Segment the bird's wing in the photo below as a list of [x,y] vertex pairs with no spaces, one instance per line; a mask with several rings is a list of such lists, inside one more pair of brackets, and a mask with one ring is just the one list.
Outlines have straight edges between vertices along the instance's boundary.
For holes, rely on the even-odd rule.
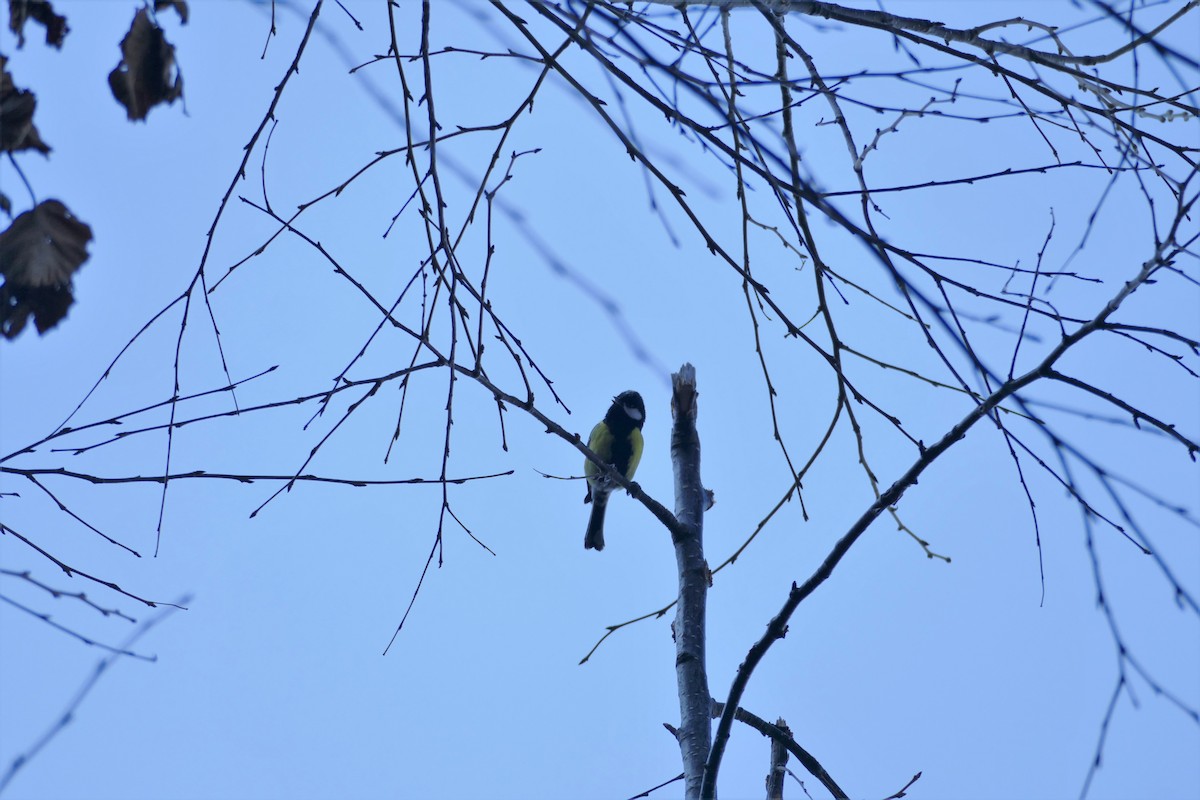
[[[612,432],[602,420],[594,427],[589,436],[588,446],[602,461],[611,457],[613,440]],[[585,458],[584,469],[585,476],[592,478],[600,473],[600,468],[589,459]]]

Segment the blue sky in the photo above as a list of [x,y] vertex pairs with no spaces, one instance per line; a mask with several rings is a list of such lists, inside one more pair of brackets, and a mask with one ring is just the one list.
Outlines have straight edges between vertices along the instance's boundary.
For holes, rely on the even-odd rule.
[[[494,556],[453,525],[397,643],[382,656],[417,582],[438,525],[441,487],[300,485],[250,518],[279,484],[174,481],[155,553],[160,493],[153,485],[98,486],[51,477],[44,483],[88,522],[143,554],[134,559],[65,517],[29,482],[2,475],[4,521],[75,565],[147,598],[194,598],[135,645],[157,662],[120,659],[103,677],[67,727],[13,779],[5,798],[630,797],[679,773],[678,747],[661,724],[678,722],[669,616],[621,629],[583,666],[577,664],[609,626],[662,607],[675,596],[674,551],[651,515],[623,496],[610,503],[605,553],[583,552],[583,485],[542,478],[580,474],[578,452],[514,409],[502,437],[489,395],[458,382],[450,475],[514,474],[450,487],[454,509]],[[1118,675],[1116,651],[1097,597],[1079,512],[1054,481],[1026,462],[1040,520],[1045,602],[1030,511],[1001,436],[981,424],[925,473],[899,506],[900,519],[953,562],[932,560],[885,515],[798,613],[756,674],[742,705],[765,718],[785,717],[796,737],[854,797],[887,797],[921,771],[910,798],[1077,797]],[[586,106],[552,80],[503,151],[523,151],[499,197],[521,222],[496,214],[488,294],[571,412],[538,387],[539,406],[567,429],[585,434],[618,390],[639,388],[649,408],[640,485],[672,507],[667,372],[687,360],[698,367],[705,482],[718,496],[704,523],[710,565],[732,553],[787,490],[739,278],[714,258],[660,188],[653,213],[641,172]],[[61,53],[0,35],[16,83],[38,92],[37,125],[54,153],[19,161],[40,199],[59,197],[96,233],[70,315],[58,330],[6,344],[0,356],[0,451],[5,455],[60,425],[133,334],[188,285],[219,202],[303,32],[303,17],[283,7],[265,59],[269,12],[248,2],[194,3],[188,26],[162,15],[184,71],[186,105],[152,110],[147,124],[129,124],[105,86],[134,4],[59,2],[73,28]],[[1144,205],[1133,181],[1118,181],[1081,251],[1072,255],[1109,176],[1101,170],[1062,171],[881,197],[883,236],[913,249],[1031,266],[1054,223],[1044,262],[1102,280],[1058,283],[1047,297],[1068,313],[1092,316],[1149,255]],[[238,196],[290,210],[341,183],[380,151],[402,146],[395,68],[388,61],[346,74],[388,48],[383,4],[347,3],[366,31],[329,4],[280,108],[264,169],[256,151],[213,240],[208,285],[267,240],[276,225]],[[234,380],[278,368],[238,389],[242,408],[324,390],[361,348],[379,316],[308,244],[286,235],[235,271],[210,297]],[[792,501],[710,591],[709,678],[718,700],[767,621],[873,498],[849,428],[842,424],[804,485],[808,521]],[[412,191],[411,172],[397,155],[305,213],[297,224],[378,296],[394,300],[424,254],[424,232],[411,207],[383,237]],[[1112,530],[1097,526],[1095,548],[1118,626],[1142,664],[1189,708],[1200,708],[1200,638],[1195,614],[1178,608],[1157,564]],[[0,603],[0,769],[29,749],[61,713],[104,653]],[[1200,793],[1200,728],[1136,677],[1137,708],[1121,696],[1089,798],[1193,797]],[[866,162],[876,187],[1048,164],[1054,159],[1027,120],[906,119]],[[443,449],[446,373],[415,377],[399,442],[385,465],[400,394],[390,383],[329,440],[308,471],[335,477],[388,480],[438,475]],[[171,470],[293,475],[357,393],[312,422],[313,403],[179,428]],[[1085,344],[1062,365],[1200,436],[1199,383],[1129,344]],[[1097,459],[1198,514],[1197,468],[1177,444],[1121,426],[1056,415],[1060,430]],[[795,459],[808,457],[833,412],[834,385],[822,361],[765,320],[762,340],[779,393],[780,425]],[[433,59],[438,116],[449,124],[484,125],[510,113],[535,74],[524,62],[449,54]],[[652,112],[630,105],[636,129],[724,240],[738,243],[740,219],[732,176]],[[72,423],[99,421],[170,397],[179,315],[171,311],[124,355]],[[964,397],[862,362],[853,365],[855,384],[930,443],[970,410]],[[911,326],[852,293],[836,310],[847,345],[948,381]],[[166,443],[158,433],[132,436],[74,457],[45,447],[15,463],[110,475],[161,474]],[[1195,260],[1132,299],[1128,317],[1200,337]],[[798,323],[814,313],[811,268],[763,232],[754,236],[755,272]],[[1130,505],[1185,589],[1200,591],[1197,526],[1136,497]],[[904,64],[889,40],[794,24],[828,73]],[[436,4],[434,44],[499,49],[518,41],[483,2]],[[135,627],[0,575],[0,592],[104,643],[119,643]],[[1069,2],[912,3],[891,10],[963,25],[1024,15],[1081,20]],[[806,170],[825,189],[855,188],[841,137],[812,103],[802,117]],[[1,565],[146,620],[155,612],[63,575],[12,537],[0,537]],[[722,797],[760,797],[769,748],[758,734],[738,725],[722,773]],[[183,394],[225,384],[207,314],[193,308],[180,356]],[[890,284],[865,249],[820,221],[815,227],[828,261],[883,296]],[[880,418],[860,410],[872,468],[886,486],[914,461],[914,451]],[[408,364],[411,342],[386,331],[351,375],[373,376]],[[478,174],[495,138],[453,139],[442,155]],[[976,324],[972,342],[1002,371],[1012,354],[1012,337]],[[761,23],[739,13],[734,29],[749,61],[766,53]],[[1018,363],[1030,368],[1056,342],[1057,329],[1038,321]],[[477,275],[489,246],[481,222],[466,235],[458,256]],[[926,89],[909,85],[860,90],[882,104],[918,104]],[[1008,275],[950,264],[951,271],[999,292]],[[183,404],[181,417],[228,411],[228,395]],[[460,225],[470,194],[447,176],[448,212]],[[418,48],[416,3],[403,4],[402,47]],[[1092,158],[1085,144],[1052,130],[1064,161]],[[514,391],[521,384],[492,341],[496,379]],[[6,162],[0,180],[19,209],[29,198]],[[576,52],[569,62],[597,93],[605,79]],[[852,111],[866,138],[895,117]],[[1113,34],[1084,32],[1075,41],[1083,51],[1110,47]],[[1112,414],[1055,388],[1033,396]],[[1194,51],[1196,14],[1174,35]],[[99,432],[69,439],[71,447],[105,441]],[[159,410],[122,429],[166,422]],[[824,790],[791,763],[815,798]],[[682,797],[678,783],[651,796]]]

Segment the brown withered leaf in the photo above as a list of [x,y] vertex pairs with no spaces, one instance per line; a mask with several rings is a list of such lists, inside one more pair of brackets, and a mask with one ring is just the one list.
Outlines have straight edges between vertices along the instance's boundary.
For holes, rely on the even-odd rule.
[[18,49],[25,44],[24,29],[25,22],[31,19],[45,27],[46,44],[61,49],[64,39],[69,30],[66,17],[56,14],[49,0],[9,0],[9,28],[18,38]]
[[5,279],[0,288],[0,333],[10,340],[20,333],[32,314],[39,333],[44,333],[62,320],[73,301],[72,276],[88,258],[87,245],[93,237],[90,227],[73,216],[63,203],[47,199],[31,210],[20,214],[7,229],[0,233],[0,273]]
[[183,79],[175,60],[175,48],[166,40],[163,30],[152,20],[148,9],[142,8],[136,14],[129,30],[121,42],[122,60],[109,75],[109,83],[114,96],[125,108],[129,120],[144,120],[151,107],[164,102],[169,104],[183,96]]
[[32,120],[36,104],[36,98],[33,92],[15,87],[11,76],[6,67],[7,58],[0,54],[0,152],[13,152],[30,149],[46,154],[50,152],[50,148],[42,140]]

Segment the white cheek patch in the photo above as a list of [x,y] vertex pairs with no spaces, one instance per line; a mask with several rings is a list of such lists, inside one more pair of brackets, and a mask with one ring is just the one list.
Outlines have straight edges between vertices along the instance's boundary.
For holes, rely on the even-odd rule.
[[626,405],[623,405],[623,410],[627,416],[637,422],[643,421],[643,413],[638,409],[634,407]]

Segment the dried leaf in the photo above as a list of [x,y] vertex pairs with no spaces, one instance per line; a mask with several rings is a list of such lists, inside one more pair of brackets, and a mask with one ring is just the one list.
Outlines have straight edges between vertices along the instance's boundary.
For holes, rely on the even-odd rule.
[[88,258],[87,245],[92,238],[91,228],[74,217],[62,203],[56,200],[48,200],[19,215],[7,229],[0,233],[0,273],[5,279],[0,288],[0,333],[10,340],[20,333],[31,315],[40,334],[57,325],[73,302],[72,277]]
[[25,23],[29,18],[45,27],[46,44],[60,49],[69,30],[65,16],[56,14],[49,0],[10,0],[9,5],[10,17],[9,28],[18,38],[18,49],[25,44],[24,31]]
[[32,149],[45,154],[50,153],[50,148],[41,139],[32,119],[36,106],[36,96],[30,91],[16,88],[10,74],[6,69],[7,59],[0,54],[0,152],[13,152]]
[[183,96],[182,76],[175,61],[175,48],[166,39],[162,29],[152,20],[148,9],[142,8],[136,14],[129,30],[121,43],[122,60],[109,75],[109,83],[114,96],[125,108],[129,120],[144,120],[151,107],[164,102],[169,104]]

